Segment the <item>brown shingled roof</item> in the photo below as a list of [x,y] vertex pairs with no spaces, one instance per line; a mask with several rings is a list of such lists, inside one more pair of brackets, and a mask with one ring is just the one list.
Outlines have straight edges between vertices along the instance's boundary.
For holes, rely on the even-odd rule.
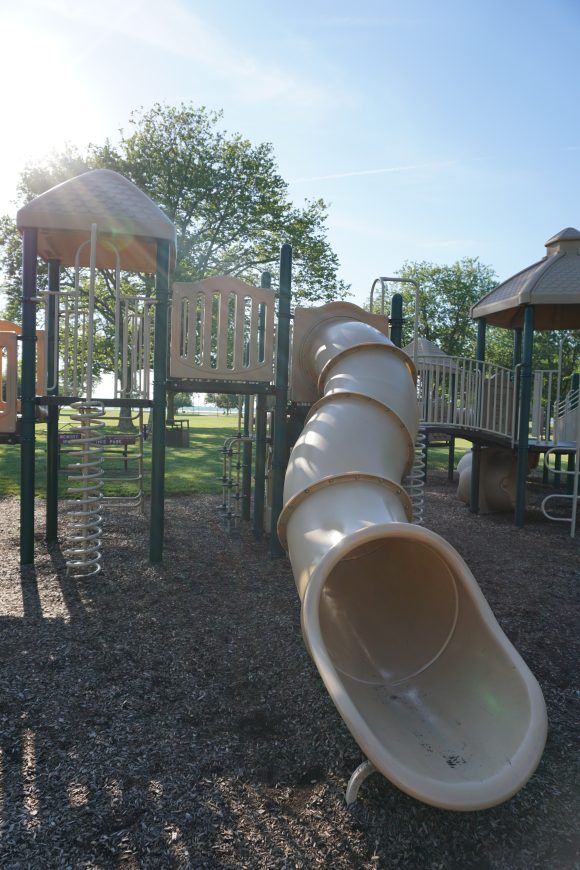
[[568,227],[555,235],[546,242],[547,253],[545,257],[500,284],[471,308],[471,318],[485,317],[488,324],[509,328],[521,327],[523,323],[523,313],[526,305],[531,304],[535,306],[535,328],[540,330],[580,328],[580,233],[577,229]]
[[[172,222],[151,199],[129,180],[111,170],[97,169],[68,180],[43,193],[17,212],[17,226],[21,229],[38,228],[38,254],[46,260],[57,259],[64,265],[74,265],[77,249],[89,236],[92,223],[96,224],[99,237],[97,263],[99,267],[115,268],[115,256],[112,245],[119,251],[122,269],[129,271],[154,272],[156,268],[156,240],[168,240],[175,251],[176,232]],[[81,253],[80,265],[88,265],[88,244]]]

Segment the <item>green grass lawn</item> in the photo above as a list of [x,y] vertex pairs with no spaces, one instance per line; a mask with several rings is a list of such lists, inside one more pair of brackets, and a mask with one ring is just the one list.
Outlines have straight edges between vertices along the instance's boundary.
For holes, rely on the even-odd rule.
[[[448,464],[448,448],[444,446],[436,446],[430,445],[428,449],[428,469],[438,469],[447,470]],[[455,467],[465,452],[471,449],[471,442],[456,437],[455,444],[455,448],[454,461]]]
[[[222,492],[217,478],[222,475],[222,458],[218,452],[225,439],[237,431],[237,414],[219,415],[179,415],[178,419],[188,419],[190,430],[190,449],[166,448],[166,491],[167,495],[199,492]],[[20,477],[20,445],[0,445],[0,496],[19,495]],[[36,494],[44,498],[46,489],[46,424],[41,423],[36,425]],[[134,486],[117,482],[106,482],[106,495],[127,495],[134,491]],[[145,440],[144,446],[145,493],[150,490],[151,440]],[[105,473],[113,473],[123,466],[122,458],[105,460]],[[110,419],[113,412],[108,415],[110,422],[103,431],[108,434],[117,434],[116,421]],[[61,413],[61,429],[68,420],[68,411]],[[66,479],[62,474],[60,495],[65,495]],[[137,463],[133,462],[128,468],[134,469]]]
[[[219,415],[178,415],[177,419],[188,419],[190,431],[190,449],[168,447],[166,453],[166,494],[171,495],[194,493],[222,493],[218,479],[222,474],[222,458],[218,452],[226,438],[237,432],[237,414]],[[0,496],[19,495],[20,467],[20,445],[0,445]],[[46,486],[46,424],[38,424],[36,428],[36,491],[38,496],[44,497]],[[446,447],[429,447],[428,468],[447,469],[448,452]],[[106,484],[106,495],[131,495],[135,486],[114,481]],[[150,490],[151,440],[144,442],[144,458],[145,492]],[[107,459],[104,472],[114,474],[116,469],[122,469],[122,459]],[[457,438],[455,456],[456,463],[471,444]],[[116,420],[111,419],[113,412],[108,412],[109,422],[103,432],[117,434]],[[61,413],[61,429],[68,421],[68,410]],[[61,495],[65,494],[66,478],[61,474]],[[135,463],[128,468],[136,468]]]

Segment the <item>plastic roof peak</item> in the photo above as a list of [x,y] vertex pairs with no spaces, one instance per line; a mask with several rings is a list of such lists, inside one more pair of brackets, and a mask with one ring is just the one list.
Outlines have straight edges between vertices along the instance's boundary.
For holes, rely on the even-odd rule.
[[[18,229],[34,228],[38,229],[38,254],[46,260],[57,259],[64,265],[74,265],[77,250],[88,237],[92,224],[96,224],[99,238],[97,261],[99,267],[114,267],[116,258],[112,246],[118,250],[123,270],[154,272],[156,268],[156,242],[161,240],[170,242],[174,259],[176,233],[174,225],[156,204],[132,182],[113,170],[95,169],[61,183],[37,197],[17,212]],[[85,245],[80,264],[87,265],[88,252]]]
[[523,269],[497,286],[471,308],[471,318],[485,318],[489,325],[513,329],[522,327],[525,307],[532,304],[535,309],[534,325],[537,330],[580,329],[580,231],[572,227],[567,227],[546,241],[546,255],[539,261]]
[[580,241],[580,231],[573,227],[566,227],[545,242],[545,246],[547,247],[559,241]]
[[[418,337],[418,357],[436,357],[449,358],[449,355],[444,352],[437,344],[423,337]],[[404,352],[412,357],[414,353],[414,346],[415,342],[411,341],[407,346],[403,348]]]

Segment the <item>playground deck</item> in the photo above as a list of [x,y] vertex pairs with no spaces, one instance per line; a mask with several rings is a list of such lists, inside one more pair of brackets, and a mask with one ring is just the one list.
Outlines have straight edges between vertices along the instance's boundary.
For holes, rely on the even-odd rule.
[[166,551],[163,565],[152,566],[146,557],[147,521],[135,514],[114,514],[104,539],[106,572],[96,582],[67,579],[58,549],[48,553],[40,535],[36,538],[36,567],[18,566],[18,500],[0,501],[2,540],[0,567],[2,665],[0,669],[3,831],[0,865],[46,867],[65,866],[138,868],[168,866],[273,868],[294,867],[378,868],[572,868],[575,864],[574,830],[577,813],[573,751],[576,639],[573,621],[578,591],[578,545],[560,525],[545,521],[536,507],[544,492],[533,484],[525,529],[514,530],[510,515],[476,516],[466,511],[442,472],[429,472],[426,524],[449,540],[468,561],[501,624],[538,677],[547,701],[550,730],[544,757],[531,781],[508,803],[478,813],[445,813],[411,799],[378,776],[368,779],[351,811],[344,804],[344,786],[362,756],[328,697],[301,641],[298,599],[287,560],[269,561],[266,542],[256,542],[248,532],[229,538],[220,527],[214,496],[169,499]]

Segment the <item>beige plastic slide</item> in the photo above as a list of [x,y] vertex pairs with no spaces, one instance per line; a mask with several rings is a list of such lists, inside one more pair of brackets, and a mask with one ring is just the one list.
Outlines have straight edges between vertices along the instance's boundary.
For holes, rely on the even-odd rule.
[[520,789],[537,768],[548,731],[544,699],[536,679],[501,630],[467,565],[452,547],[437,534],[411,524],[411,504],[400,482],[411,464],[418,421],[414,363],[376,328],[342,315],[340,306],[326,305],[323,321],[313,328],[294,354],[294,364],[305,367],[321,393],[291,454],[285,483],[284,506],[278,528],[280,538],[287,547],[302,604],[302,629],[308,649],[337,708],[359,746],[372,764],[400,789],[429,804],[453,810],[478,810],[503,802]]

